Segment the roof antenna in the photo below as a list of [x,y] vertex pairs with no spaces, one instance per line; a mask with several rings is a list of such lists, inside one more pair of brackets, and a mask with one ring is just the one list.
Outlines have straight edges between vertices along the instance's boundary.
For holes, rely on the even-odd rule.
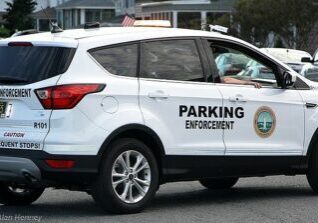
[[63,29],[58,26],[57,22],[53,22],[49,17],[46,12],[43,8],[41,4],[41,8],[43,12],[49,21],[49,22],[51,25],[52,26],[51,33],[58,33],[63,32]]

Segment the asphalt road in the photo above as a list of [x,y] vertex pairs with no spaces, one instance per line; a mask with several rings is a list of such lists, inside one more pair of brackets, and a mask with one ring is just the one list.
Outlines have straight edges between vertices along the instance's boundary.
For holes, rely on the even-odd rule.
[[[226,223],[235,222],[245,223],[250,222],[318,222],[318,197],[311,190],[304,176],[290,177],[280,177],[253,178],[241,179],[233,189],[228,191],[210,191],[205,189],[198,182],[185,182],[162,185],[152,205],[142,213],[138,214],[117,216],[104,214],[96,207],[92,198],[87,193],[48,189],[37,202],[30,206],[26,207],[12,207],[0,206],[0,222],[59,222],[63,223],[72,222],[80,223],[99,222],[108,223],[106,222],[119,223],[123,222],[131,223],[136,222],[141,223],[164,222],[170,223],[203,222],[222,222]],[[29,216],[29,220],[23,220],[23,216]]]

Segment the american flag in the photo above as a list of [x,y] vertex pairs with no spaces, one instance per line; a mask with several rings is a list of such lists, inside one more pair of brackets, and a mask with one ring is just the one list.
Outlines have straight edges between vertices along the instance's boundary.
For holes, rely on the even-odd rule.
[[124,18],[123,23],[122,21],[122,26],[125,27],[133,26],[135,21],[136,20],[128,15],[127,14]]

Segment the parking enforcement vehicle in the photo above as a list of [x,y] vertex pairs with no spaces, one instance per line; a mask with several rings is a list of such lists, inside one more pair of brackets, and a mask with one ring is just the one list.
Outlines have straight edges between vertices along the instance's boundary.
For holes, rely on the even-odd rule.
[[[208,189],[227,189],[234,186],[240,177],[306,174],[313,191],[318,192],[318,131],[318,96],[317,85],[298,74],[286,65],[255,47],[236,38],[212,32],[164,28],[138,27],[120,27],[71,30],[14,37],[0,40],[0,203],[7,205],[26,205],[36,201],[47,187],[83,191],[90,193],[101,208],[114,213],[133,213],[143,210],[154,197],[159,185],[170,182],[197,180]],[[251,85],[223,84],[214,59],[221,55],[230,53],[244,55],[259,64],[271,76],[251,80],[262,84],[262,88],[258,89]]]

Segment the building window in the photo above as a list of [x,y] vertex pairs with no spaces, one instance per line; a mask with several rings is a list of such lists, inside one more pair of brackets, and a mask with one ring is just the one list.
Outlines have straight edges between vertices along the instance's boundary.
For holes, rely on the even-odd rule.
[[98,9],[90,9],[85,11],[86,16],[85,14],[86,19],[86,23],[91,22],[103,22],[107,21],[114,16],[115,16],[115,11],[112,9],[96,10]]
[[81,11],[79,8],[77,11],[77,24],[80,25],[81,23]]
[[86,10],[85,13],[86,23],[91,22],[95,22],[100,21],[100,10],[96,10],[90,9],[88,10]]
[[115,11],[111,9],[104,9],[106,10],[102,10],[102,17],[101,21],[105,22],[106,21],[107,21],[113,17],[115,16]]
[[199,30],[201,29],[201,13],[197,12],[179,12],[178,15],[178,28],[196,29]]
[[64,23],[63,21],[64,27],[65,28],[72,28],[72,10],[64,10],[63,13],[63,17]]

